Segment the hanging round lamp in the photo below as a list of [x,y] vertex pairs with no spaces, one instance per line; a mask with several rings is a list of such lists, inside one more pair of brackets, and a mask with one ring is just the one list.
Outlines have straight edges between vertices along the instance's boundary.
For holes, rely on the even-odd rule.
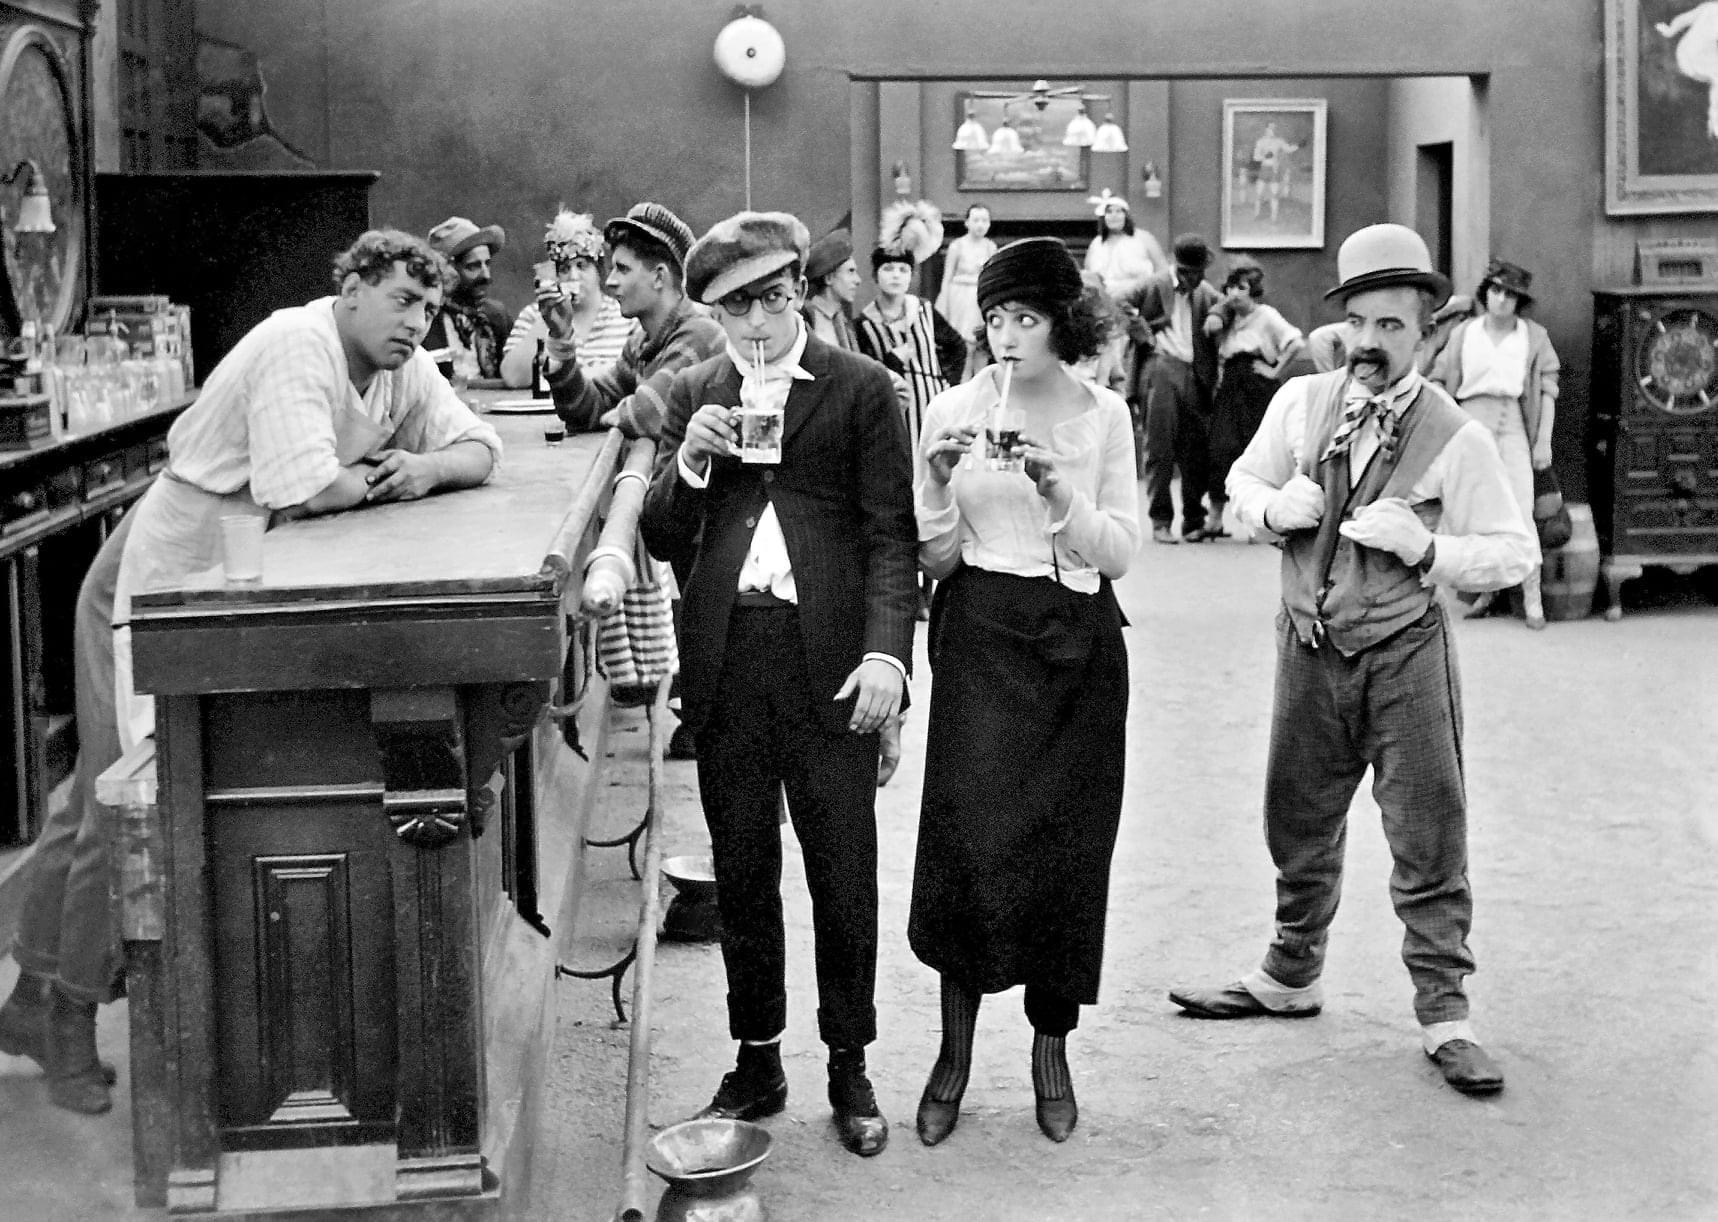
[[714,56],[717,66],[728,79],[747,89],[763,88],[775,82],[785,66],[785,45],[776,28],[757,14],[757,10],[746,10],[724,26],[715,40]]
[[761,17],[761,7],[736,7],[733,16],[717,35],[714,46],[714,59],[722,74],[744,90],[744,174],[745,206],[748,211],[752,208],[751,92],[774,84],[785,66],[785,44],[776,28]]

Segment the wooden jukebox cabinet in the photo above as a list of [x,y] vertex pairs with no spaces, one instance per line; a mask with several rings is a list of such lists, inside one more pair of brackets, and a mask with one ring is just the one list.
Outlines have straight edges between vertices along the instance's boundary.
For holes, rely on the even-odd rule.
[[1718,562],[1718,285],[1709,281],[1703,286],[1622,288],[1595,292],[1592,413],[1588,438],[1589,489],[1603,556],[1601,568],[1609,597],[1608,619],[1621,618],[1620,586],[1653,564],[1683,571]]

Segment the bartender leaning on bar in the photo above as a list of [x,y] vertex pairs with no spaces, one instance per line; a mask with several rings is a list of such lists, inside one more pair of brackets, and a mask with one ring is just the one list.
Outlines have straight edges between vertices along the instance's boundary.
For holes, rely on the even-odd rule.
[[111,819],[94,797],[94,780],[130,747],[153,732],[153,702],[132,692],[127,628],[130,595],[219,565],[222,517],[237,515],[287,519],[418,497],[486,482],[501,457],[500,438],[461,402],[420,345],[450,277],[447,263],[422,240],[397,230],[368,231],[334,261],[335,295],[276,312],[248,333],[215,368],[197,400],[169,430],[169,465],[102,548],[82,585],[77,603],[74,654],[80,750],[69,802],[49,818],[32,856],[13,953],[21,971],[15,989],[0,1011],[0,1052],[33,1057],[47,1072],[50,1099],[62,1108],[96,1115],[111,1108],[112,1069],[98,1062],[95,1041],[95,1007],[116,997],[122,971],[117,908],[110,880]]

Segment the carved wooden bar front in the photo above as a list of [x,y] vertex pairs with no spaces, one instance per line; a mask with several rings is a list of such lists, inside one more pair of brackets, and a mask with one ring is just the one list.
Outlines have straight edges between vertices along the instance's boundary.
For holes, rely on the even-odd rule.
[[[132,618],[138,686],[158,697],[157,842],[138,835],[160,857],[160,921],[134,921],[139,938],[159,928],[159,948],[131,956],[135,990],[155,1000],[132,1019],[144,1044],[133,1107],[168,1120],[156,1154],[139,1147],[139,1200],[164,1198],[171,1212],[453,1208],[482,1213],[503,1201],[527,1154],[552,1012],[553,925],[562,910],[589,799],[591,772],[543,710],[567,702],[567,575],[594,533],[617,448],[591,437],[545,450],[539,429],[500,421],[509,452],[495,481],[480,489],[291,524],[266,535],[262,583],[228,588],[217,573],[136,598]],[[589,701],[576,732],[600,749],[602,700]]]

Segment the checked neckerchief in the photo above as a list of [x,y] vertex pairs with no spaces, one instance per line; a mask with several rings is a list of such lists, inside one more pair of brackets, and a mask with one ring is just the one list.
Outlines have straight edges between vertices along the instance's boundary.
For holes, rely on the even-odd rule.
[[1402,417],[1418,393],[1422,379],[1416,370],[1411,371],[1380,395],[1369,395],[1361,383],[1351,380],[1346,390],[1342,415],[1329,443],[1320,459],[1320,465],[1350,450],[1363,424],[1370,418],[1376,418],[1380,432],[1379,449],[1386,463],[1393,459]]

